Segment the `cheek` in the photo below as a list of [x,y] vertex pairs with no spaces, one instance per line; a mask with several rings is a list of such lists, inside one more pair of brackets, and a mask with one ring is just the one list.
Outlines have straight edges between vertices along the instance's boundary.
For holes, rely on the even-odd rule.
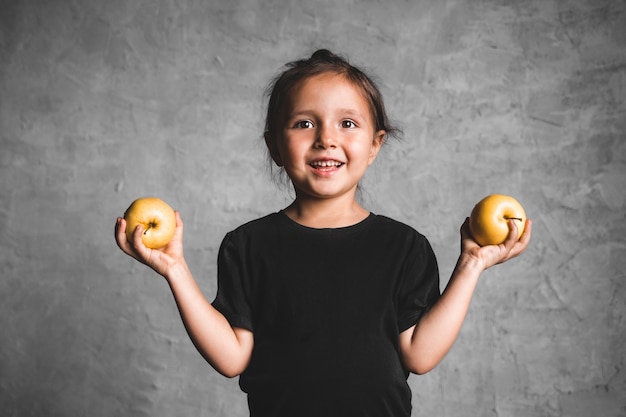
[[279,146],[279,150],[282,160],[283,164],[286,166],[292,166],[297,164],[303,160],[305,152],[306,151],[301,144],[296,141],[283,141]]

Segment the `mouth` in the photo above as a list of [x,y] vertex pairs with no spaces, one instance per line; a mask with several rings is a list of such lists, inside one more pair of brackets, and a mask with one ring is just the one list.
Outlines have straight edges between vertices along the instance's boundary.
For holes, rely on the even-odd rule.
[[324,170],[333,169],[338,168],[344,165],[345,163],[340,161],[334,160],[316,160],[318,161],[314,161],[309,164],[312,168]]

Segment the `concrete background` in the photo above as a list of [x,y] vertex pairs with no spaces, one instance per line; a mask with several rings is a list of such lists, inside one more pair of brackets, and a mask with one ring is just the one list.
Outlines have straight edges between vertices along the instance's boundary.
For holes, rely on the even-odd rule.
[[535,222],[534,240],[524,257],[484,273],[459,341],[441,365],[426,376],[410,376],[416,415],[611,417],[626,416],[626,2],[622,0],[558,0],[285,1],[239,1],[1,0],[0,11],[0,415],[7,416],[246,416],[247,405],[236,381],[223,378],[202,361],[185,334],[166,282],[119,251],[113,240],[114,221],[137,196],[157,195],[181,211],[186,224],[186,255],[208,298],[215,296],[216,251],[224,233],[243,222],[286,206],[291,197],[270,180],[262,139],[265,86],[286,61],[307,56],[318,46],[334,49],[379,77],[391,116],[404,127],[404,140],[390,143],[365,180],[363,200],[369,209],[411,224],[429,237],[438,255],[445,285],[458,254],[458,228],[475,203],[486,194],[497,192],[517,196]]

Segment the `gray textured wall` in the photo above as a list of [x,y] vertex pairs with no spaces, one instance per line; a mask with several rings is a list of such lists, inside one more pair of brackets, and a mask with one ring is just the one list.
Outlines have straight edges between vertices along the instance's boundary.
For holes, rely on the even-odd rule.
[[423,377],[410,376],[416,415],[457,416],[626,416],[626,185],[626,3],[622,0],[458,0],[309,2],[164,0],[150,1],[69,1],[2,0],[0,8],[0,412],[1,416],[244,416],[248,408],[235,380],[224,379],[203,362],[186,336],[165,281],[118,251],[113,238],[114,219],[138,196],[158,195],[180,210],[186,223],[186,257],[208,298],[215,296],[216,250],[225,232],[243,222],[283,207],[289,200],[269,179],[262,140],[263,88],[285,61],[306,56],[317,46],[339,51],[380,78],[390,113],[405,129],[404,141],[390,143],[365,180],[364,202],[369,208],[413,225],[429,237],[439,257],[444,285],[458,255],[458,228],[477,200],[494,191],[517,196],[535,221],[534,240],[525,256],[484,274],[460,338],[441,366]]

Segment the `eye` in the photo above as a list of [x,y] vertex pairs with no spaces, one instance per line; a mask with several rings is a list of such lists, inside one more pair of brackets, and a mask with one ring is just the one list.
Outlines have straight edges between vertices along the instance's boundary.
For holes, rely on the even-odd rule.
[[349,119],[345,119],[347,120],[342,121],[341,125],[343,128],[347,128],[350,129],[358,127],[357,124],[353,121]]
[[297,129],[306,129],[313,128],[313,123],[309,120],[302,120],[296,122],[293,127]]

